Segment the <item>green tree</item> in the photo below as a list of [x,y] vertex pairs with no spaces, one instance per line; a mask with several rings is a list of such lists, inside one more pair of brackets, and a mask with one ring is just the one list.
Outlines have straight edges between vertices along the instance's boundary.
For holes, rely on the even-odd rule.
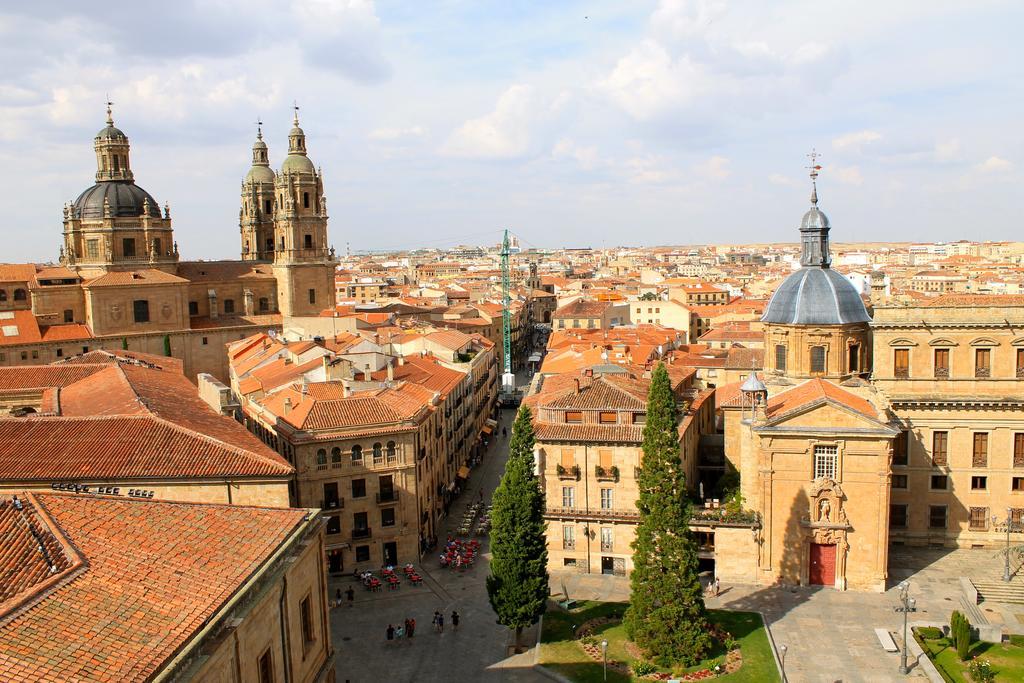
[[660,299],[657,294],[653,292],[647,292],[640,296],[640,301],[656,301]]
[[163,339],[163,345],[164,355],[169,357],[172,356],[171,343],[169,335],[165,335]]
[[682,663],[688,666],[696,663],[711,649],[712,641],[698,571],[697,549],[688,528],[690,510],[679,446],[677,405],[664,364],[659,364],[653,372],[648,398],[646,423],[643,432],[641,471],[638,482],[640,519],[632,547],[634,568],[631,575],[631,602],[624,619],[628,635],[649,658],[664,666]]
[[489,600],[499,623],[514,630],[517,646],[524,628],[536,623],[545,610],[549,589],[547,568],[546,525],[543,519],[544,495],[534,471],[534,436],[531,411],[526,405],[520,409],[513,427],[508,460],[500,483],[493,496],[492,527],[490,534],[490,573],[486,581]]
[[122,340],[122,350],[128,350],[129,347],[127,337],[123,337]]
[[972,639],[971,634],[971,624],[965,615],[960,615],[954,634],[957,653],[961,661],[966,661],[969,657],[971,643]]

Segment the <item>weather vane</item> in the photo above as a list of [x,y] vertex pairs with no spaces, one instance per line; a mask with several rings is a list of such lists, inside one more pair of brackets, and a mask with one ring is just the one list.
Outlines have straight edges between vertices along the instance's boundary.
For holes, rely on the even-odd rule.
[[298,124],[298,113],[300,108],[297,104],[297,100],[293,100],[294,118],[296,125]]
[[262,122],[261,117],[258,117],[256,122],[258,129],[258,139],[262,139],[262,129],[261,131]]
[[811,171],[810,176],[814,181],[817,177],[819,172],[822,168],[821,165],[817,163],[817,159],[822,155],[816,152],[816,149],[812,148],[812,152],[807,155],[811,161],[811,165],[807,168]]

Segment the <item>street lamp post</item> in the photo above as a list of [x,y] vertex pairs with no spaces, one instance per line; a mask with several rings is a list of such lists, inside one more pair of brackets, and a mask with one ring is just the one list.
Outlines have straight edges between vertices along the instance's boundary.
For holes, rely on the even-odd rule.
[[899,668],[899,672],[904,675],[909,673],[908,658],[908,613],[916,611],[916,600],[908,596],[909,590],[909,584],[906,580],[898,584],[900,606],[894,609],[897,613],[902,612],[904,617],[903,632],[903,646],[901,654],[901,663]]
[[788,649],[788,647],[784,644],[780,646],[780,660],[782,675],[782,683],[787,683],[787,680],[785,670],[785,659]]
[[607,654],[608,640],[602,640],[601,645],[602,649],[603,663],[603,677],[605,682],[607,682]]
[[[1003,582],[1011,582],[1010,557],[1010,535],[1011,531],[1020,531],[1020,528],[1014,528],[1015,526],[1020,527],[1020,525],[1013,522],[1012,508],[1008,508],[1005,522],[1006,532],[1006,545],[1004,561],[1004,565]],[[998,526],[997,516],[993,515],[992,519],[994,527]]]

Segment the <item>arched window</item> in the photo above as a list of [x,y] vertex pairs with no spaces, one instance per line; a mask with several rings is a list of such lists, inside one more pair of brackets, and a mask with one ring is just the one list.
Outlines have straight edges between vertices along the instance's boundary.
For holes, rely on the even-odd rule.
[[304,208],[309,208],[310,203],[309,200],[309,193],[307,192],[303,192],[303,202]]
[[331,461],[332,467],[336,467],[340,466],[341,460],[341,449],[338,447],[334,447],[331,452]]
[[14,290],[14,301],[22,301],[26,300],[27,296],[26,292],[23,288],[18,288]]
[[397,460],[397,456],[396,445],[394,441],[389,441],[387,444],[387,462],[391,463]]
[[8,295],[6,290],[4,289],[0,289],[0,302],[6,302],[8,299]]
[[362,448],[360,445],[354,445],[352,448],[351,454],[352,464],[361,464],[363,459]]
[[377,442],[373,444],[373,460],[374,464],[381,464],[383,461],[382,443]]
[[316,457],[317,467],[318,470],[326,468],[327,464],[327,454],[325,449],[318,449]]

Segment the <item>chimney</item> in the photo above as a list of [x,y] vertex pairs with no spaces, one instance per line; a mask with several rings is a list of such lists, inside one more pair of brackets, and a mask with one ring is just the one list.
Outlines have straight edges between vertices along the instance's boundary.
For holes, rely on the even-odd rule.
[[405,362],[404,356],[398,356],[397,361],[399,366],[404,366]]
[[350,384],[347,382],[343,382],[343,398],[349,398],[352,394],[352,390]]
[[387,382],[394,382],[394,373],[393,364],[390,358],[387,363]]
[[289,414],[292,408],[292,402],[290,397],[285,397],[284,402],[284,415]]
[[330,381],[330,364],[329,357],[325,354],[322,358],[322,366],[324,374],[325,381]]
[[579,378],[575,378],[574,380],[575,386],[575,394],[579,394],[581,390],[580,386],[580,382]]

